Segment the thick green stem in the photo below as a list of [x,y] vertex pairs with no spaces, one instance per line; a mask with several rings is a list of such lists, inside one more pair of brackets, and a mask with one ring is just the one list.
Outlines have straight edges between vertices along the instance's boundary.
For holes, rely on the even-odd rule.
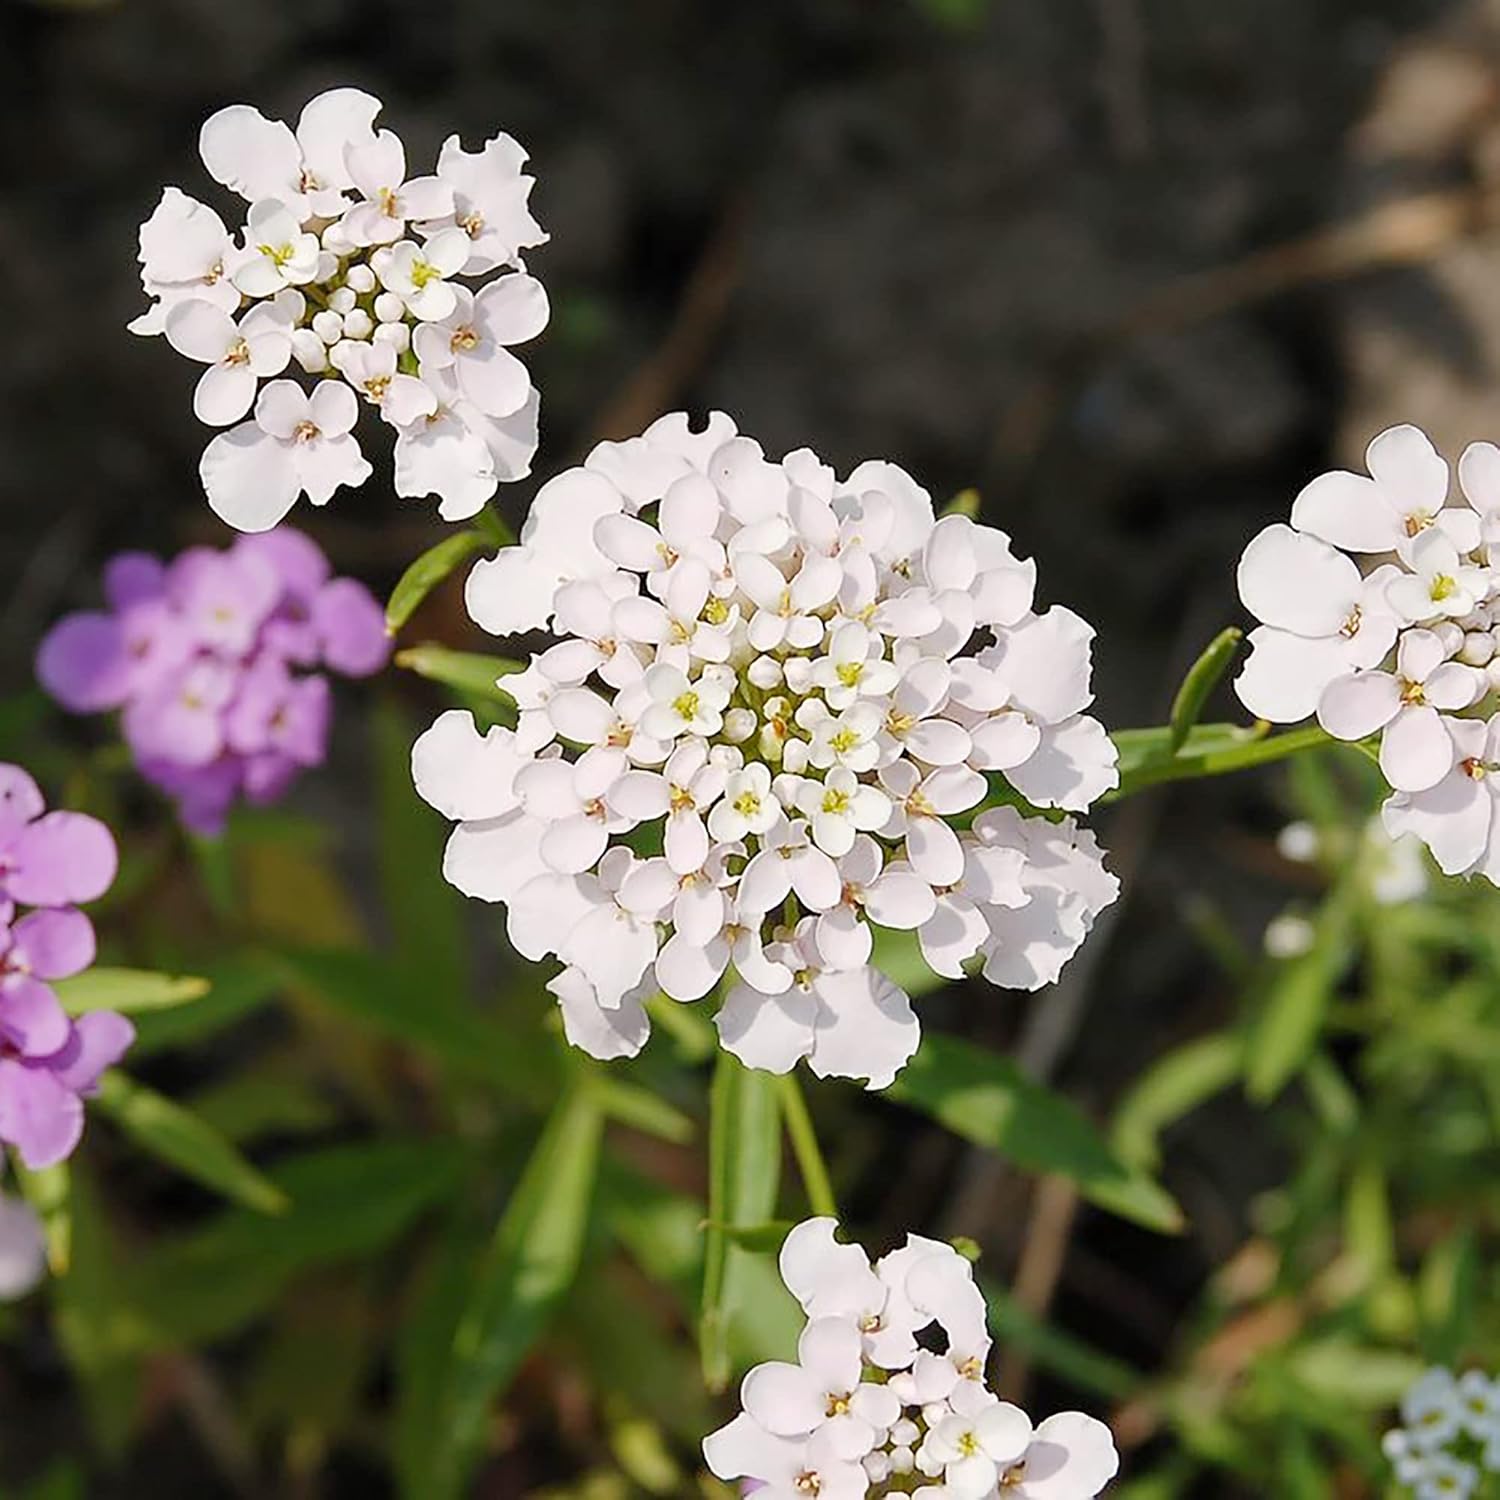
[[810,1208],[815,1216],[838,1218],[839,1214],[829,1174],[800,1085],[792,1072],[777,1079],[783,1118]]
[[[1189,747],[1187,752],[1146,761],[1123,772],[1119,787],[1100,800],[1105,803],[1115,802],[1158,784],[1218,776],[1275,762],[1305,751],[1350,743],[1335,739],[1317,725],[1310,726],[1233,745],[1196,752]],[[1363,745],[1351,745],[1367,754]]]
[[486,505],[474,518],[473,525],[490,543],[497,547],[513,545],[518,539],[492,503]]

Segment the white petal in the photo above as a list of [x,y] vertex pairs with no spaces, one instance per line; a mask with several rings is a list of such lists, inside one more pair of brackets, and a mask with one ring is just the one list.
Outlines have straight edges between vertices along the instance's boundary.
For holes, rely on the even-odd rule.
[[[1290,514],[1293,528],[1330,544],[1355,552],[1379,552],[1395,549],[1403,535],[1399,517],[1382,487],[1369,478],[1336,470],[1313,479],[1297,496]],[[1284,623],[1267,619],[1267,623]]]
[[922,817],[912,819],[907,827],[906,840],[907,859],[915,871],[932,886],[953,886],[963,877],[964,855],[956,833],[946,824],[936,819]]
[[302,164],[302,154],[290,129],[283,122],[269,120],[250,105],[234,105],[219,110],[205,121],[199,136],[199,152],[211,177],[250,201],[283,197],[295,191]]
[[919,943],[928,966],[944,977],[957,980],[964,977],[963,964],[974,956],[989,935],[989,927],[973,902],[960,895],[947,895],[936,900],[934,914],[919,928]]
[[564,1033],[570,1044],[598,1059],[606,1061],[637,1056],[650,1036],[650,1022],[638,998],[627,995],[615,1009],[601,1007],[587,978],[577,968],[567,968],[545,986],[558,1000],[563,1020]]
[[444,854],[443,873],[448,882],[465,895],[488,902],[507,901],[526,884],[546,869],[536,851],[545,825],[516,811],[494,820],[457,824],[449,840]]
[[718,982],[729,962],[729,945],[723,938],[717,936],[706,943],[698,943],[679,931],[672,936],[657,955],[655,969],[657,981],[663,991],[672,999],[685,1002],[697,1000],[708,994]]
[[190,298],[177,303],[168,310],[165,321],[165,333],[168,341],[176,351],[193,360],[212,365],[222,360],[240,336],[232,319],[222,308],[201,299]]
[[470,572],[465,589],[465,601],[469,614],[480,627],[496,635],[514,635],[543,627],[551,614],[555,592],[563,580],[553,566],[537,558],[528,546],[503,547],[495,557],[479,561]]
[[714,1019],[722,1047],[747,1066],[784,1074],[813,1049],[813,1022],[820,1006],[815,996],[795,988],[775,996],[764,995],[743,984],[735,987]]
[[884,927],[902,930],[918,928],[934,914],[936,898],[929,883],[910,872],[891,870],[882,875],[865,893],[865,910],[871,920]]
[[194,390],[193,407],[195,416],[207,425],[223,427],[239,421],[250,408],[255,398],[258,378],[248,365],[212,365],[202,373]]
[[1384,731],[1380,749],[1380,769],[1396,791],[1421,792],[1433,787],[1446,776],[1454,764],[1455,751],[1452,739],[1441,716],[1431,706],[1405,708]]
[[975,769],[1007,771],[1027,760],[1035,751],[1041,739],[1041,728],[1019,712],[999,712],[987,718],[970,731],[971,750],[967,760]]
[[576,874],[590,869],[602,855],[608,843],[608,835],[600,820],[579,814],[553,824],[542,837],[541,856],[551,869],[562,874]]
[[296,500],[301,488],[289,449],[251,421],[216,436],[206,447],[200,462],[200,476],[212,510],[225,522],[240,531],[256,533],[270,530],[283,519]]
[[1335,635],[1359,598],[1360,574],[1354,562],[1324,542],[1278,523],[1264,529],[1247,545],[1236,570],[1241,603],[1262,623],[1308,637]]
[[1336,678],[1325,689],[1320,698],[1317,713],[1318,721],[1327,732],[1337,738],[1350,741],[1362,739],[1376,732],[1394,719],[1401,709],[1401,686],[1394,676],[1382,671],[1350,674]]
[[778,1361],[770,1361],[755,1367],[744,1378],[740,1394],[746,1413],[768,1431],[782,1436],[803,1436],[809,1434],[821,1424],[826,1414],[827,1394],[813,1374],[797,1365]]
[[1424,433],[1412,424],[1400,424],[1385,430],[1373,438],[1366,451],[1366,466],[1381,488],[1401,506],[1435,511],[1445,503],[1449,484],[1448,466]]
[[906,994],[876,969],[867,968],[850,972],[823,973],[815,986],[821,1004],[809,1066],[818,1077],[866,1078],[871,1089],[885,1088],[918,1048],[921,1031]]
[[817,947],[831,970],[861,970],[868,963],[872,949],[872,935],[868,926],[848,904],[841,904],[821,914],[816,925]]
[[1063,1412],[1047,1418],[1039,1426],[1027,1451],[1023,1493],[1027,1500],[1093,1500],[1119,1471],[1119,1459],[1109,1427],[1094,1418],[1079,1412]]
[[498,817],[520,805],[513,785],[516,772],[525,759],[516,752],[514,733],[501,726],[492,727],[481,737],[471,712],[455,709],[443,713],[415,742],[412,752],[412,772],[416,790],[423,799],[449,819],[466,822]]
[[1274,723],[1296,723],[1313,714],[1327,685],[1360,664],[1356,659],[1357,643],[1335,635],[1313,640],[1266,626],[1251,631],[1248,639],[1252,651],[1234,684],[1235,692],[1250,713]]

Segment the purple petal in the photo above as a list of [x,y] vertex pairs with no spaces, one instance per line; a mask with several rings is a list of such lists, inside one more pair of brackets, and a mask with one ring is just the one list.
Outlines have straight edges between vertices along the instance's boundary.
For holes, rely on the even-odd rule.
[[117,556],[107,564],[104,574],[104,590],[107,601],[114,610],[122,611],[147,600],[158,598],[164,592],[166,569],[156,557],[140,552],[127,552]]
[[0,762],[0,841],[7,842],[27,824],[41,816],[45,809],[45,801],[35,781],[20,766]]
[[63,979],[79,973],[91,965],[96,955],[96,940],[92,924],[87,916],[74,907],[34,911],[20,921],[11,933],[11,945],[6,957],[8,967],[43,980]]
[[36,675],[46,692],[71,713],[93,713],[114,709],[124,701],[131,688],[132,668],[122,624],[113,616],[101,613],[79,613],[64,618],[44,637],[36,659]]
[[232,549],[233,554],[251,556],[268,564],[283,591],[309,605],[330,574],[329,564],[321,550],[309,537],[293,528],[282,526],[267,532],[239,537]]
[[389,659],[392,643],[386,629],[383,611],[369,590],[354,579],[338,579],[325,586],[318,595],[313,608],[313,620],[321,641],[324,662],[334,670],[351,677],[369,676],[383,668]]
[[156,759],[192,766],[205,766],[218,758],[224,747],[223,711],[237,691],[241,674],[229,664],[204,658],[194,662],[152,694],[127,706],[123,724],[125,736],[139,760]]
[[182,554],[171,566],[167,579],[168,598],[197,642],[205,648],[237,656],[249,652],[260,629],[279,601],[281,590],[274,568],[265,560],[248,553],[222,553],[198,547]]
[[112,883],[119,863],[114,837],[101,821],[86,815],[61,811],[47,814],[24,828],[0,855],[0,885],[12,900],[31,906],[65,906],[89,902],[103,895]]
[[73,1022],[71,1039],[60,1053],[46,1060],[46,1066],[67,1089],[83,1094],[93,1093],[103,1071],[119,1062],[135,1039],[135,1028],[127,1018],[114,1012],[96,1011],[80,1016]]
[[0,982],[0,1037],[7,1046],[29,1059],[49,1058],[69,1044],[73,1028],[57,997],[48,986],[24,975],[13,975]]
[[83,1101],[47,1070],[7,1059],[0,1061],[0,1139],[15,1145],[28,1169],[39,1170],[67,1159],[79,1141],[83,1126]]
[[137,698],[159,689],[163,683],[180,672],[195,655],[196,646],[192,635],[166,600],[158,598],[134,603],[119,616],[131,673],[128,696]]
[[245,765],[245,789],[248,799],[257,806],[265,806],[280,801],[303,768],[289,757],[275,752],[268,752],[249,757]]
[[271,747],[303,766],[317,766],[325,760],[332,714],[331,691],[327,679],[321,676],[309,676],[293,683],[289,693],[271,722]]
[[173,762],[146,760],[139,763],[141,774],[175,800],[181,820],[192,832],[215,838],[222,832],[230,809],[241,788],[243,777],[243,761],[236,755],[226,754],[208,766],[184,767]]
[[282,709],[292,690],[292,678],[282,660],[263,652],[249,667],[241,678],[236,695],[225,716],[225,735],[229,747],[239,754],[253,754],[270,748],[273,719]]

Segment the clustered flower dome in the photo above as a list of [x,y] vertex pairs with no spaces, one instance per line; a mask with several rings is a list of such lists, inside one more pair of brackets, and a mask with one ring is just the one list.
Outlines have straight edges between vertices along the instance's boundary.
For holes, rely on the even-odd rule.
[[[215,210],[169,186],[140,232],[141,280],[153,304],[130,328],[141,334],[163,334],[178,352],[205,367],[195,391],[194,412],[207,425],[228,429],[208,443],[199,470],[210,504],[220,517],[241,531],[265,531],[283,519],[301,494],[323,506],[340,486],[359,487],[373,471],[353,433],[362,401],[394,430],[394,487],[400,496],[437,496],[445,520],[477,514],[501,483],[525,477],[536,448],[539,398],[512,347],[536,337],[549,321],[548,300],[539,281],[524,273],[521,253],[548,239],[527,207],[533,179],[522,172],[527,153],[505,133],[469,153],[453,135],[441,147],[435,173],[410,176],[404,146],[395,132],[374,126],[382,102],[359,89],[341,88],[319,95],[305,106],[295,131],[243,104],[219,110],[204,124],[198,145],[208,174],[248,203],[244,226],[233,235]],[[283,373],[294,367],[309,379],[304,383]]]
[[[27,1167],[37,1171],[68,1158],[82,1136],[85,1096],[92,1092],[102,1071],[119,1060],[135,1036],[130,1021],[110,1011],[94,1011],[71,1020],[51,984],[79,974],[93,964],[96,946],[92,923],[78,907],[101,897],[113,883],[119,859],[110,830],[91,816],[64,811],[49,812],[37,783],[19,766],[0,763],[0,1143],[13,1147]],[[0,1284],[22,1279],[9,1261],[11,1235],[21,1238],[20,1217],[0,1198]]]
[[279,800],[302,770],[320,765],[327,754],[333,698],[325,670],[357,678],[383,668],[391,651],[382,610],[366,586],[350,578],[333,578],[326,556],[307,536],[285,527],[240,539],[224,551],[194,546],[167,564],[145,553],[121,553],[104,570],[105,610],[69,614],[48,633],[37,655],[37,673],[46,691],[75,714],[121,710],[123,733],[142,775],[176,801],[182,821],[195,832],[215,835],[240,797],[260,806]]
[[[748,1372],[741,1387],[742,1412],[703,1442],[707,1465],[720,1479],[757,1481],[762,1500],[850,1500],[896,1493],[941,1500],[1093,1500],[1119,1470],[1110,1429],[1083,1412],[1060,1413],[1034,1427],[1024,1411],[991,1393],[984,1379],[990,1348],[985,1303],[967,1260],[948,1244],[909,1234],[906,1244],[872,1265],[861,1247],[837,1241],[835,1220],[815,1217],[790,1230],[779,1254],[782,1278],[808,1319],[799,1341],[797,1362],[764,1363]],[[943,1341],[941,1353],[925,1346]]]
[[1239,563],[1238,580],[1241,602],[1262,623],[1250,633],[1252,653],[1234,686],[1250,711],[1271,722],[1292,723],[1314,715],[1328,733],[1347,742],[1379,736],[1379,766],[1393,791],[1382,812],[1390,835],[1416,834],[1446,874],[1479,874],[1500,884],[1500,714],[1495,713],[1500,667],[1495,629],[1500,614],[1500,450],[1490,443],[1471,443],[1457,465],[1462,502],[1449,505],[1449,466],[1419,429],[1403,424],[1376,435],[1366,453],[1369,477],[1336,470],[1313,479],[1296,497],[1288,524],[1269,525],[1250,542]]
[[1500,1474],[1500,1383],[1476,1368],[1458,1376],[1444,1367],[1435,1367],[1427,1371],[1406,1394],[1401,1403],[1401,1425],[1385,1433],[1382,1445],[1397,1481],[1414,1500],[1469,1500],[1489,1475]]
[[[445,713],[414,747],[414,779],[421,795],[458,824],[445,855],[446,878],[471,896],[507,904],[510,941],[529,960],[555,955],[566,966],[552,983],[570,1040],[600,1058],[636,1054],[650,1031],[642,1002],[659,991],[684,1003],[707,996],[734,970],[717,1022],[721,1044],[748,1065],[784,1073],[805,1057],[815,1073],[888,1083],[916,1049],[920,1031],[906,994],[871,963],[875,927],[914,932],[931,969],[953,979],[975,963],[994,984],[1033,989],[1054,979],[1118,888],[1093,837],[1070,817],[1117,784],[1115,747],[1090,715],[1092,629],[1065,607],[1034,612],[1035,564],[1015,558],[1006,535],[957,513],[935,518],[929,494],[895,464],[867,461],[842,480],[807,449],[774,463],[722,413],[697,432],[677,413],[625,443],[606,443],[539,491],[517,544],[474,566],[466,590],[473,620],[497,636],[547,630],[557,639],[501,684],[518,707],[517,724],[480,735],[466,712]],[[1017,795],[1058,817],[1027,816],[996,801]]]

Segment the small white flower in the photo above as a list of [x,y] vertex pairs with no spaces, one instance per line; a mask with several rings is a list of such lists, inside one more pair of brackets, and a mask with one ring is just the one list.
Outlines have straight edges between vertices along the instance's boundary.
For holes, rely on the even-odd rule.
[[308,284],[317,277],[320,266],[321,247],[316,236],[302,230],[299,220],[284,204],[275,200],[262,200],[251,205],[245,235],[246,258],[233,272],[232,280],[238,290],[250,297],[269,297],[285,288]]
[[1434,529],[1419,535],[1410,548],[1411,573],[1394,578],[1387,587],[1386,596],[1391,608],[1407,622],[1420,622],[1444,617],[1459,618],[1472,612],[1488,590],[1488,574],[1482,569],[1466,564],[1444,530]]
[[641,717],[641,726],[651,737],[670,743],[683,734],[709,738],[718,733],[723,723],[723,710],[729,701],[730,689],[726,683],[705,674],[692,681],[678,667],[662,664],[647,669],[643,680],[651,705]]
[[238,325],[223,309],[203,300],[189,299],[174,304],[166,316],[165,331],[169,343],[181,353],[208,366],[194,391],[194,411],[201,421],[214,426],[224,426],[239,420],[252,407],[259,381],[282,373],[291,357],[290,320],[272,303],[250,308]]
[[345,152],[345,162],[349,177],[365,201],[355,205],[344,216],[344,228],[356,245],[386,245],[402,239],[408,220],[435,220],[453,212],[453,189],[438,176],[421,176],[408,180],[404,145],[394,132],[383,129],[369,139],[349,146]]
[[1403,632],[1397,649],[1396,672],[1366,671],[1337,678],[1325,688],[1318,705],[1318,721],[1329,733],[1340,739],[1358,740],[1382,730],[1380,764],[1387,781],[1397,790],[1422,791],[1436,784],[1452,766],[1455,751],[1442,714],[1467,708],[1485,692],[1486,680],[1477,670],[1447,659],[1441,639],[1429,630],[1414,629]]
[[330,350],[330,361],[365,400],[378,409],[383,419],[398,428],[404,429],[437,412],[437,400],[432,390],[417,377],[399,372],[397,354],[389,345],[345,340]]
[[728,776],[722,796],[710,812],[708,830],[714,839],[725,842],[743,839],[748,834],[763,836],[769,833],[784,817],[781,804],[773,792],[770,769],[757,761]]
[[857,833],[883,828],[891,814],[891,801],[879,788],[858,782],[854,772],[841,766],[830,770],[821,782],[809,779],[798,789],[796,800],[797,809],[808,817],[813,838],[819,848],[835,859],[847,854],[852,847]]
[[548,300],[540,282],[530,276],[513,274],[491,283],[476,296],[462,286],[449,286],[455,297],[453,309],[439,320],[424,322],[413,334],[413,347],[423,370],[452,369],[464,397],[490,416],[504,416],[524,405],[531,383],[525,365],[509,352],[509,346],[529,341],[543,331],[549,318]]
[[139,228],[139,256],[143,289],[155,300],[149,309],[130,323],[130,331],[144,336],[164,332],[166,315],[176,303],[189,299],[207,302],[229,315],[238,309],[242,296],[230,277],[243,257],[217,212],[173,187],[167,187],[151,216]]
[[353,392],[341,382],[319,381],[310,397],[290,380],[273,380],[263,388],[255,405],[254,419],[214,438],[202,456],[200,474],[212,508],[226,523],[248,533],[269,530],[281,521],[303,492],[314,505],[324,505],[339,486],[361,486],[372,472],[351,432],[359,413]]
[[520,252],[546,243],[548,237],[526,207],[534,179],[521,171],[528,155],[514,139],[502,133],[490,139],[479,153],[466,152],[457,135],[448,137],[440,151],[436,175],[452,190],[453,208],[442,218],[419,225],[425,233],[451,222],[463,230],[470,240],[470,255],[464,271],[471,275],[483,275],[505,266],[520,267]]
[[[459,306],[458,290],[446,279],[461,272],[468,257],[469,241],[460,229],[439,230],[424,246],[406,239],[374,251],[371,266],[383,287],[401,300],[407,311],[420,321],[439,321],[449,318]],[[507,409],[513,410],[519,399]]]

